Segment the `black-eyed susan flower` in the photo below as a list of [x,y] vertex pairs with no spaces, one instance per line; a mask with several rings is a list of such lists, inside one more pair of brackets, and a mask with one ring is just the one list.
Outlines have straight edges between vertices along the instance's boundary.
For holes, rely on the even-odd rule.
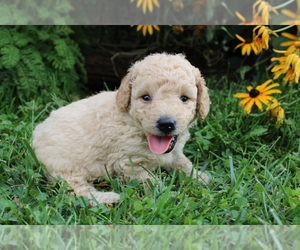
[[239,35],[237,33],[235,36],[243,43],[238,44],[234,49],[235,50],[240,47],[241,47],[241,51],[242,55],[246,55],[245,54],[249,56],[252,50],[255,54],[259,54],[260,52],[257,47],[256,45],[256,41],[252,39],[251,41],[248,41]]
[[153,29],[158,30],[156,31],[160,31],[160,29],[158,25],[137,25],[137,31],[143,30],[142,31],[143,36],[146,36],[147,32],[151,35],[153,34]]
[[269,104],[267,107],[266,112],[268,112],[271,119],[276,119],[276,121],[277,127],[281,125],[284,121],[285,117],[285,112],[281,105],[281,104],[277,99],[273,99]]
[[285,37],[290,39],[290,41],[287,41],[280,43],[280,46],[287,47],[288,45],[287,51],[292,52],[298,49],[299,51],[300,49],[300,37],[299,37],[287,32],[284,32],[280,34]]
[[253,6],[253,19],[256,20],[259,14],[262,20],[262,24],[267,25],[269,24],[270,14],[270,12],[272,12],[278,15],[278,13],[275,8],[271,6],[268,2],[260,0],[259,0],[255,2]]
[[277,79],[280,75],[285,74],[284,80],[285,82],[289,82],[290,84],[294,82],[298,83],[299,82],[300,74],[300,50],[295,50],[293,53],[288,51],[284,51],[274,50],[275,52],[279,53],[283,53],[286,55],[285,56],[277,58],[278,57],[274,57],[270,60],[275,61],[279,61],[279,65],[275,65],[271,70],[274,74],[274,75],[273,79]]
[[278,37],[278,35],[272,30],[268,27],[263,25],[257,25],[253,30],[253,39],[256,40],[259,38],[260,43],[256,43],[256,45],[258,48],[258,50],[267,49],[269,48],[269,42],[271,33],[272,34]]
[[242,55],[246,55],[244,54],[250,55],[251,51],[253,50],[253,51],[256,55],[260,53],[261,53],[262,50],[270,48],[269,47],[270,36],[271,34],[277,36],[276,32],[275,32],[268,27],[263,25],[258,25],[253,29],[252,34],[252,39],[251,41],[247,41],[243,38],[240,36],[236,34],[236,36],[239,40],[243,42],[235,47],[235,49],[242,47]]
[[238,93],[234,95],[234,96],[238,98],[242,98],[243,100],[238,103],[243,106],[243,108],[248,114],[251,113],[252,108],[254,104],[261,110],[264,110],[263,105],[264,103],[267,107],[269,105],[270,101],[275,100],[275,98],[269,95],[276,93],[281,93],[281,91],[277,89],[272,89],[280,85],[278,83],[274,83],[270,85],[269,85],[272,81],[272,79],[265,81],[262,85],[260,85],[255,88],[251,86],[247,86],[248,93]]
[[[157,0],[137,0],[137,6],[136,4],[137,8],[138,8],[142,6],[142,10],[144,14],[147,12],[147,8],[151,13],[153,10],[153,3],[156,7],[160,7],[159,1]],[[134,2],[136,0],[130,0],[130,2]]]

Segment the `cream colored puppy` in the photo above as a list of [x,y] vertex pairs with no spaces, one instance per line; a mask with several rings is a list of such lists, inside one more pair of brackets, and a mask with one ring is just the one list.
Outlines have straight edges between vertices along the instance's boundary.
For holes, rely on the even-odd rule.
[[38,158],[46,167],[49,173],[48,179],[53,182],[58,176],[66,180],[69,186],[77,196],[85,196],[90,200],[90,204],[94,206],[98,203],[114,203],[119,201],[120,195],[113,192],[98,192],[91,183],[108,175],[113,176],[121,176],[126,180],[136,178],[141,182],[153,178],[148,173],[160,166],[168,171],[179,170],[198,179],[204,183],[209,183],[210,179],[204,173],[193,170],[192,163],[183,155],[183,148],[189,137],[188,128],[195,123],[197,115],[203,120],[208,115],[210,102],[207,88],[199,70],[191,65],[182,54],[174,55],[163,53],[150,55],[132,65],[127,74],[122,81],[119,90],[115,92],[103,92],[89,98],[78,101],[52,112],[48,118],[36,127],[33,133],[33,147]]

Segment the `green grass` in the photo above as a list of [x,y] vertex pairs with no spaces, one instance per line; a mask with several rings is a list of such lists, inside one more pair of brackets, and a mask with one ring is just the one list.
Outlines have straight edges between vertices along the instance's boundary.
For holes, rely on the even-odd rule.
[[300,116],[300,85],[282,87],[283,94],[278,96],[286,112],[287,121],[280,128],[276,128],[266,115],[258,112],[247,116],[238,105],[238,100],[232,95],[244,90],[247,83],[236,84],[223,78],[222,89],[214,89],[214,79],[208,79],[212,103],[211,111],[206,121],[200,123],[191,130],[191,139],[185,147],[185,153],[197,169],[205,170],[212,178],[212,184],[203,186],[182,173],[167,174],[158,170],[156,176],[159,181],[148,190],[136,181],[124,183],[118,179],[112,179],[109,186],[102,188],[121,193],[121,202],[111,207],[101,204],[97,207],[89,207],[86,199],[68,194],[67,184],[62,180],[54,184],[48,183],[43,175],[44,167],[37,160],[30,146],[32,131],[35,125],[47,117],[50,111],[67,103],[57,97],[53,97],[53,102],[45,104],[38,97],[34,100],[17,105],[9,93],[1,98],[0,115],[0,224],[59,225],[101,225],[105,224],[128,225],[252,225],[300,225],[300,128],[299,124]]
[[146,226],[142,225],[130,226],[78,226],[4,226],[0,227],[1,249],[5,250],[18,249],[105,249],[134,249],[138,250],[145,249],[188,249],[192,250],[205,249],[218,249],[222,250],[235,249],[249,249],[254,250],[263,249],[298,249],[299,243],[299,229],[289,226],[187,226],[183,225],[179,226]]

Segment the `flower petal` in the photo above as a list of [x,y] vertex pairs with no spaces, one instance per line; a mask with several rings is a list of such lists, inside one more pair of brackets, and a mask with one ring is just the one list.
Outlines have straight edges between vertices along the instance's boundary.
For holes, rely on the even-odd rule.
[[160,29],[158,25],[153,25],[154,28],[158,31],[160,31]]
[[235,50],[240,47],[244,45],[244,43],[241,43],[237,45],[234,49]]
[[262,102],[268,106],[270,103],[270,101],[274,101],[272,100],[276,99],[270,96],[260,96],[260,98],[259,98],[261,102]]
[[262,93],[267,85],[273,81],[274,80],[270,79],[266,81],[262,84],[256,87],[256,89]]
[[253,97],[244,107],[244,110],[247,111],[248,115],[250,113],[253,105],[255,101]]
[[244,43],[246,42],[246,40],[237,34],[234,35],[238,38],[238,39]]
[[287,56],[284,69],[283,68],[283,72],[287,72],[294,59],[295,56],[298,56],[294,54],[289,54],[291,55]]
[[243,22],[247,21],[246,20],[245,17],[241,15],[237,10],[235,13],[238,18]]
[[153,10],[153,5],[152,1],[148,1],[148,8],[151,13]]
[[292,40],[297,41],[298,39],[298,37],[290,33],[286,32],[282,32],[281,35],[286,37]]
[[275,65],[271,70],[271,72],[274,72],[280,70],[284,68],[284,64],[278,64],[280,65]]
[[253,98],[250,97],[246,98],[238,103],[241,105],[244,105],[252,99]]
[[253,88],[252,86],[247,86],[247,90],[250,92]]
[[287,9],[284,9],[280,11],[282,12],[282,13],[292,18],[293,19],[297,19],[298,18],[296,13],[293,12]]
[[140,6],[143,2],[143,0],[138,0],[137,4],[137,8],[140,7]]
[[254,99],[255,103],[260,110],[262,110],[263,109],[262,104],[259,98],[256,98]]
[[282,93],[282,91],[275,89],[274,90],[270,90],[263,93],[264,97],[265,96],[275,93]]
[[284,62],[286,61],[286,57],[278,57],[280,58],[276,57],[271,58],[271,61],[275,61]]
[[286,47],[287,46],[293,45],[295,42],[296,41],[288,41],[280,43],[280,46]]
[[146,36],[148,28],[146,24],[145,26],[144,24],[142,32],[144,37],[145,36]]
[[262,92],[264,93],[266,91],[275,87],[279,86],[281,84],[275,83],[273,84],[272,84],[265,88],[264,89]]
[[234,97],[241,98],[246,98],[250,97],[248,93],[238,93],[234,95]]
[[160,5],[158,1],[159,0],[153,0],[154,4],[158,7],[160,7]]

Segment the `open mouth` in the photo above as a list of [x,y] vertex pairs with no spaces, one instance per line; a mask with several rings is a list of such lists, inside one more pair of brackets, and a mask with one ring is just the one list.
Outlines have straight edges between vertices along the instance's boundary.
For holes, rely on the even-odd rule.
[[155,154],[163,154],[171,152],[174,148],[176,144],[178,135],[174,135],[172,136],[170,135],[162,136],[150,134],[147,138],[149,147],[151,151]]

